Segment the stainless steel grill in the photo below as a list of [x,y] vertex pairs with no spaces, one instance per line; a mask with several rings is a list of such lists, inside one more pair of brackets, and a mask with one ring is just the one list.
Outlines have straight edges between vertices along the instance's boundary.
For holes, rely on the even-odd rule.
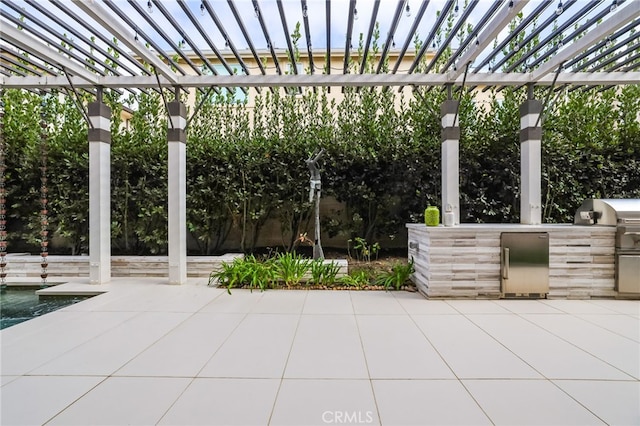
[[618,293],[640,295],[640,199],[590,199],[585,201],[575,214],[574,223],[578,225],[590,225],[613,226],[617,227],[615,240],[616,286]]

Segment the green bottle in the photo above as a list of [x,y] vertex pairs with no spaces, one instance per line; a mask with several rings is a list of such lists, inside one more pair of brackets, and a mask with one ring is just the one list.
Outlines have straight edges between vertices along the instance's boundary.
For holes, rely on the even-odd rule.
[[425,222],[426,226],[438,226],[440,222],[440,214],[439,209],[435,206],[428,206],[425,210]]

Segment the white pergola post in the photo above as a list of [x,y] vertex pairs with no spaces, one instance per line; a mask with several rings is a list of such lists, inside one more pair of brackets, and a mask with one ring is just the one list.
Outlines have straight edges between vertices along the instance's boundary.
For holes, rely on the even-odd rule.
[[111,277],[111,262],[110,197],[110,151],[111,135],[110,131],[111,119],[111,109],[99,100],[88,104],[88,115],[93,127],[88,130],[89,152],[89,244],[90,266],[90,284],[99,284],[109,282]]
[[520,106],[520,132],[521,154],[521,224],[540,224],[542,215],[541,188],[541,141],[542,131],[539,118],[542,111],[542,103],[534,99],[529,99]]
[[458,126],[458,119],[457,114],[459,101],[450,99],[443,102],[441,106],[441,119],[442,127],[441,140],[442,174],[441,178],[442,184],[442,218],[447,213],[453,213],[454,218],[453,222],[454,226],[460,223],[459,168],[459,148],[460,130]]
[[185,131],[186,121],[186,109],[184,104],[178,101],[168,103],[168,110],[170,117],[167,135],[168,145],[168,241],[169,277],[169,284],[184,284],[187,280],[187,236],[186,213],[186,135]]

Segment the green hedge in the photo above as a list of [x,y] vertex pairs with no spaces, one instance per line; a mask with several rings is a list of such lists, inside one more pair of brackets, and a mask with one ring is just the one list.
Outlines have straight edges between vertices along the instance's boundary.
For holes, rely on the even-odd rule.
[[[305,90],[301,96],[289,96],[264,90],[253,108],[218,98],[208,102],[189,125],[187,151],[188,228],[198,246],[193,253],[213,254],[221,251],[230,232],[239,232],[242,240],[236,249],[247,251],[255,249],[269,219],[277,219],[284,249],[293,249],[300,234],[310,232],[311,206],[308,200],[308,171],[303,161],[320,148],[327,150],[323,163],[323,194],[335,197],[345,207],[343,212],[323,216],[323,230],[327,236],[365,237],[369,242],[405,236],[404,223],[421,221],[426,204],[440,205],[440,105],[445,98],[444,90],[421,88],[399,94],[394,90],[370,89],[348,90],[342,103],[329,102],[323,89]],[[40,165],[40,121],[47,123],[49,192],[52,232],[58,243],[53,251],[77,253],[88,251],[88,153],[86,124],[70,100],[54,93],[43,98],[27,91],[5,90],[3,94],[3,141],[7,148],[7,177],[10,251],[37,251]],[[600,91],[567,90],[546,108],[543,126],[543,196],[544,222],[569,222],[582,200],[589,197],[640,198],[640,89],[638,85]],[[158,93],[132,95],[124,103],[136,110],[128,128],[120,127],[118,94],[107,91],[107,102],[112,105],[112,232],[114,253],[141,254],[166,253],[167,225],[166,116]],[[461,218],[463,222],[519,222],[519,105],[525,98],[525,90],[505,89],[488,103],[475,103],[470,93],[463,92],[460,113]],[[547,89],[541,88],[535,97],[543,100]]]

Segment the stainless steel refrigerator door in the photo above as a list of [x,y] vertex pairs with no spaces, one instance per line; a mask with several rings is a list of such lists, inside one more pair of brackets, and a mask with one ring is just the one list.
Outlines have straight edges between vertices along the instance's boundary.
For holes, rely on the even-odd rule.
[[625,254],[617,254],[617,288],[620,293],[629,293],[640,294],[640,254],[629,255]]
[[521,295],[538,294],[542,296],[549,292],[549,235],[545,232],[526,233],[515,232],[501,234],[501,291],[505,297]]

